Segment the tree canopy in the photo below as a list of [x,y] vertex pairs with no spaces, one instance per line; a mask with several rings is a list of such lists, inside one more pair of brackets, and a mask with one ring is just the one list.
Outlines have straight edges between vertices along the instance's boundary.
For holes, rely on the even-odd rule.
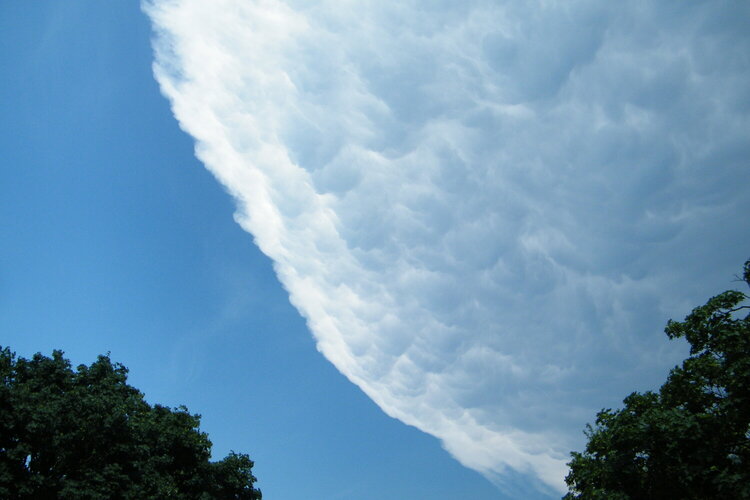
[[211,443],[207,435],[199,430],[200,416],[189,413],[184,406],[174,409],[165,406],[148,404],[139,390],[127,384],[127,368],[103,355],[89,366],[81,365],[74,370],[61,351],[54,351],[50,358],[38,353],[30,359],[18,357],[6,347],[0,351],[0,498],[146,499],[151,498],[222,499],[261,499],[261,492],[253,487],[256,478],[251,473],[253,463],[247,455],[232,452],[223,460],[210,462]]
[[[685,338],[690,345],[690,356],[678,367],[674,367],[658,392],[633,393],[624,399],[624,408],[617,410],[605,409],[598,413],[595,426],[587,425],[588,442],[583,453],[573,452],[567,483],[570,491],[564,499],[750,499],[750,315],[745,312],[750,306],[742,304],[748,297],[740,291],[726,291],[693,310],[682,322],[669,321],[664,331],[670,339]],[[744,264],[743,280],[750,286],[750,260]]]

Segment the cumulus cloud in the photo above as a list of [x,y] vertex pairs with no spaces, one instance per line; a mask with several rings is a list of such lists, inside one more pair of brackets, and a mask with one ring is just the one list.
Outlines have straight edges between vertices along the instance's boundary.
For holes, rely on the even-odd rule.
[[635,384],[654,385],[679,355],[658,331],[666,318],[684,313],[710,282],[700,274],[726,279],[741,263],[749,243],[750,43],[744,25],[750,11],[743,2],[609,4],[595,1],[468,2],[247,0],[152,0],[143,5],[154,25],[155,75],[182,128],[195,138],[197,155],[238,202],[236,218],[273,262],[293,304],[307,320],[321,353],[390,415],[435,436],[462,463],[500,482],[507,468],[533,475],[549,487],[561,489],[569,449],[581,444],[580,429],[599,407],[616,404]]

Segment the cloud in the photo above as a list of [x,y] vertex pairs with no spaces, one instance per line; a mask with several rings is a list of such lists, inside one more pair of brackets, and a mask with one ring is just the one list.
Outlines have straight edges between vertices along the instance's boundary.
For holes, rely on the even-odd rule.
[[616,404],[629,390],[653,387],[680,355],[679,346],[667,345],[659,331],[666,318],[682,314],[712,286],[723,287],[746,256],[750,235],[746,214],[750,213],[749,124],[750,43],[743,25],[749,8],[742,2],[603,4],[599,2],[423,2],[228,0],[154,0],[143,5],[154,25],[155,75],[182,128],[195,138],[197,155],[237,201],[236,219],[270,258],[293,303],[308,322],[320,351],[388,414],[437,437],[459,461],[500,483],[507,468],[534,475],[550,488],[561,489],[569,449],[581,445],[580,429],[599,407]]

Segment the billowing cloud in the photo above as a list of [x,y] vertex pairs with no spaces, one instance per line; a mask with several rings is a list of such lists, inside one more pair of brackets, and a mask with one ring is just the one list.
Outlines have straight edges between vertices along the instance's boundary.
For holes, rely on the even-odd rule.
[[597,408],[614,404],[632,389],[652,387],[679,356],[658,331],[666,318],[680,314],[706,291],[700,275],[739,269],[750,239],[749,141],[750,69],[747,2],[609,4],[596,1],[467,2],[246,0],[154,0],[144,6],[155,27],[155,74],[182,128],[195,138],[197,155],[238,202],[237,219],[271,260],[293,303],[308,322],[320,351],[388,414],[437,437],[460,462],[500,482],[507,467],[533,475],[552,488],[561,489],[569,449],[582,443],[581,428]]

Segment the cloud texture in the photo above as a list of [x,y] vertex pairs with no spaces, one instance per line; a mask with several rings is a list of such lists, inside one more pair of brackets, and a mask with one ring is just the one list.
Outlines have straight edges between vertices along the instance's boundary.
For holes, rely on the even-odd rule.
[[624,5],[594,1],[488,2],[203,0],[155,0],[143,6],[155,25],[155,74],[182,128],[195,138],[197,155],[238,202],[237,220],[271,259],[295,306],[307,320],[321,353],[390,415],[435,436],[462,463],[500,482],[507,467],[535,476],[548,486],[560,489],[570,448],[580,446],[582,425],[602,406],[615,404],[637,384],[655,384],[679,355],[659,332],[666,318],[682,313],[706,292],[700,272],[728,280],[748,252],[750,51],[745,25],[750,14],[745,2],[635,2]]

